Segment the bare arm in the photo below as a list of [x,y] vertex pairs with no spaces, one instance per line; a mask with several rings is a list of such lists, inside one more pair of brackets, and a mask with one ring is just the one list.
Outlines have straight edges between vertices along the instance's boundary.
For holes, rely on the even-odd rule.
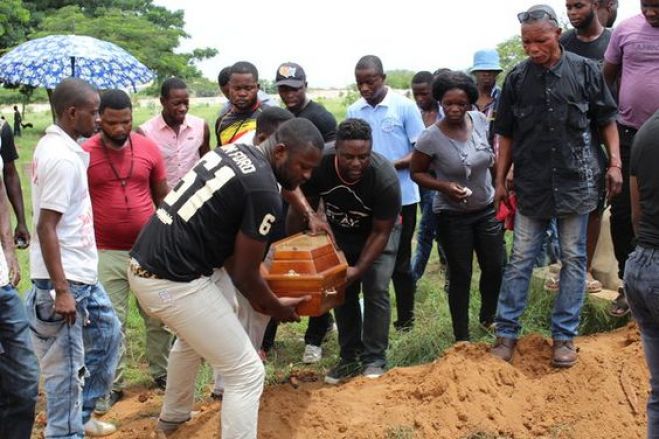
[[454,182],[447,181],[443,181],[433,177],[428,173],[432,158],[428,155],[419,151],[414,151],[411,162],[410,169],[412,180],[418,184],[426,188],[439,191],[445,194],[455,201],[462,201],[467,195],[462,186]]
[[276,297],[260,274],[260,265],[265,251],[266,243],[249,237],[239,230],[235,242],[235,250],[230,262],[224,266],[230,275],[236,287],[249,301],[252,306],[259,312],[270,315],[278,321],[298,321],[299,317],[295,311],[295,306],[308,298],[294,298],[280,299]]
[[494,200],[496,209],[498,210],[499,203],[503,201],[505,203],[507,202],[508,192],[506,183],[506,179],[509,171],[512,165],[512,138],[500,135],[499,142],[499,156],[496,165],[495,199]]
[[623,179],[622,174],[622,165],[620,156],[618,131],[615,122],[612,121],[600,127],[600,133],[608,152],[609,160],[608,168],[606,172],[606,188],[609,200],[621,192]]
[[203,139],[202,143],[199,148],[199,153],[200,157],[202,157],[207,153],[210,151],[210,132],[209,127],[207,123],[204,123],[204,130]]
[[74,324],[76,317],[76,303],[70,291],[68,282],[67,282],[62,264],[61,257],[60,248],[56,230],[57,225],[63,215],[59,212],[47,209],[40,209],[37,225],[37,234],[39,238],[42,253],[44,261],[56,294],[55,305],[55,312],[62,315],[69,324]]
[[414,152],[410,152],[410,153],[403,157],[395,161],[394,162],[393,164],[396,170],[406,169],[410,167],[410,163],[413,153]]
[[[317,211],[308,202],[301,189],[298,187],[291,191],[282,189],[282,196],[289,204],[294,209],[289,209],[289,213],[293,210],[298,214],[291,218],[289,223],[289,217],[287,217],[287,230],[289,226],[293,229],[299,229],[300,224],[305,225],[308,230],[313,234],[324,232],[332,236],[332,232],[329,225]],[[318,200],[316,200],[315,205],[318,206]]]
[[16,216],[17,222],[16,228],[14,232],[14,239],[22,238],[29,246],[30,236],[26,222],[24,210],[24,204],[20,179],[14,163],[16,162],[13,161],[5,163],[3,174],[8,197]]
[[349,267],[347,275],[347,283],[349,284],[360,278],[372,264],[381,254],[385,248],[394,225],[397,218],[389,220],[381,220],[373,219],[371,231],[356,263],[353,267]]
[[641,214],[640,199],[638,185],[638,181],[636,176],[630,176],[630,195],[632,223],[634,235],[638,237],[639,227]]
[[11,231],[11,226],[8,199],[4,184],[0,179],[0,240],[8,266],[9,272],[9,282],[15,286],[20,282],[20,267],[17,260],[15,252],[14,242]]
[[154,202],[155,206],[159,206],[162,201],[167,194],[169,189],[167,183],[166,179],[156,182],[152,183],[150,188],[153,202]]
[[614,84],[615,85],[620,73],[620,64],[613,64],[605,61],[603,66],[603,70],[602,72],[606,83],[609,88],[613,89]]

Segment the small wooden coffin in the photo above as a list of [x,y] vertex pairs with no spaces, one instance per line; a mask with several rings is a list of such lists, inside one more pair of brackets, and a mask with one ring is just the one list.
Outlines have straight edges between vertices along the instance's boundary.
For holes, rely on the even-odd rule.
[[272,244],[267,258],[261,266],[261,273],[277,297],[297,297],[309,295],[311,300],[300,304],[297,309],[298,315],[319,316],[336,306],[343,304],[345,291],[346,278],[348,265],[342,252],[336,249],[328,235],[323,234],[314,236],[303,233],[299,233]]

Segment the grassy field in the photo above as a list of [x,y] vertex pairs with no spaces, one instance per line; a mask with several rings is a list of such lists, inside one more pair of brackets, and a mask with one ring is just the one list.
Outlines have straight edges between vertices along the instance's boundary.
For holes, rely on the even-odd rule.
[[[389,360],[390,367],[406,366],[435,360],[448,347],[454,343],[442,271],[438,261],[437,253],[433,252],[424,277],[419,282],[416,300],[417,323],[412,331],[401,333],[391,329]],[[268,383],[280,382],[287,379],[290,374],[308,373],[321,374],[338,359],[338,348],[335,332],[324,346],[324,358],[320,363],[312,366],[302,364],[301,359],[304,348],[303,336],[307,320],[299,323],[280,325],[276,344],[266,363]],[[133,300],[127,323],[127,362],[126,378],[129,385],[151,385],[144,357],[144,326]],[[51,122],[50,113],[24,114],[24,121],[33,123],[35,128],[25,130],[23,136],[16,140],[20,157],[17,164],[21,177],[29,228],[33,229],[32,224],[29,170],[33,150],[44,130]],[[527,311],[522,318],[523,334],[535,332],[548,336],[550,314],[554,296],[546,293],[540,284],[534,283]],[[584,308],[580,333],[585,334],[609,330],[626,323],[625,319],[611,320],[606,313],[606,302],[588,297]],[[494,336],[479,326],[477,317],[480,304],[478,289],[478,270],[475,268],[470,309],[470,326],[473,342],[491,342]],[[206,119],[212,128],[218,109],[207,104],[197,105],[193,104],[190,113]],[[158,113],[160,109],[155,103],[142,107],[137,107],[134,112],[134,127]],[[18,288],[23,294],[29,287],[29,264],[27,251],[18,250],[23,278]],[[322,100],[322,103],[341,120],[345,117],[345,100]],[[205,365],[198,379],[199,394],[203,395],[212,379],[211,370]],[[393,310],[395,298],[391,295]],[[509,244],[511,237],[508,233],[507,240]]]

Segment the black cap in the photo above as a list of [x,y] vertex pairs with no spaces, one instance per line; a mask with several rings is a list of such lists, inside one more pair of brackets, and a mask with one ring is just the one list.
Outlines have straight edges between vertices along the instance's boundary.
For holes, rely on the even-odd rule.
[[306,85],[306,76],[303,68],[299,64],[288,62],[280,65],[277,71],[275,81],[275,86],[288,86],[294,88],[300,88]]

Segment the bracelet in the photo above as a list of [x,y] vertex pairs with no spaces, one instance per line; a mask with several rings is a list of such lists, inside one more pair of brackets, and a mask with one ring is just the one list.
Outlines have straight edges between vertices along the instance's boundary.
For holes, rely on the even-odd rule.
[[613,168],[617,168],[621,170],[622,170],[622,166],[619,164],[612,164],[614,165],[610,165],[609,164],[608,169]]

